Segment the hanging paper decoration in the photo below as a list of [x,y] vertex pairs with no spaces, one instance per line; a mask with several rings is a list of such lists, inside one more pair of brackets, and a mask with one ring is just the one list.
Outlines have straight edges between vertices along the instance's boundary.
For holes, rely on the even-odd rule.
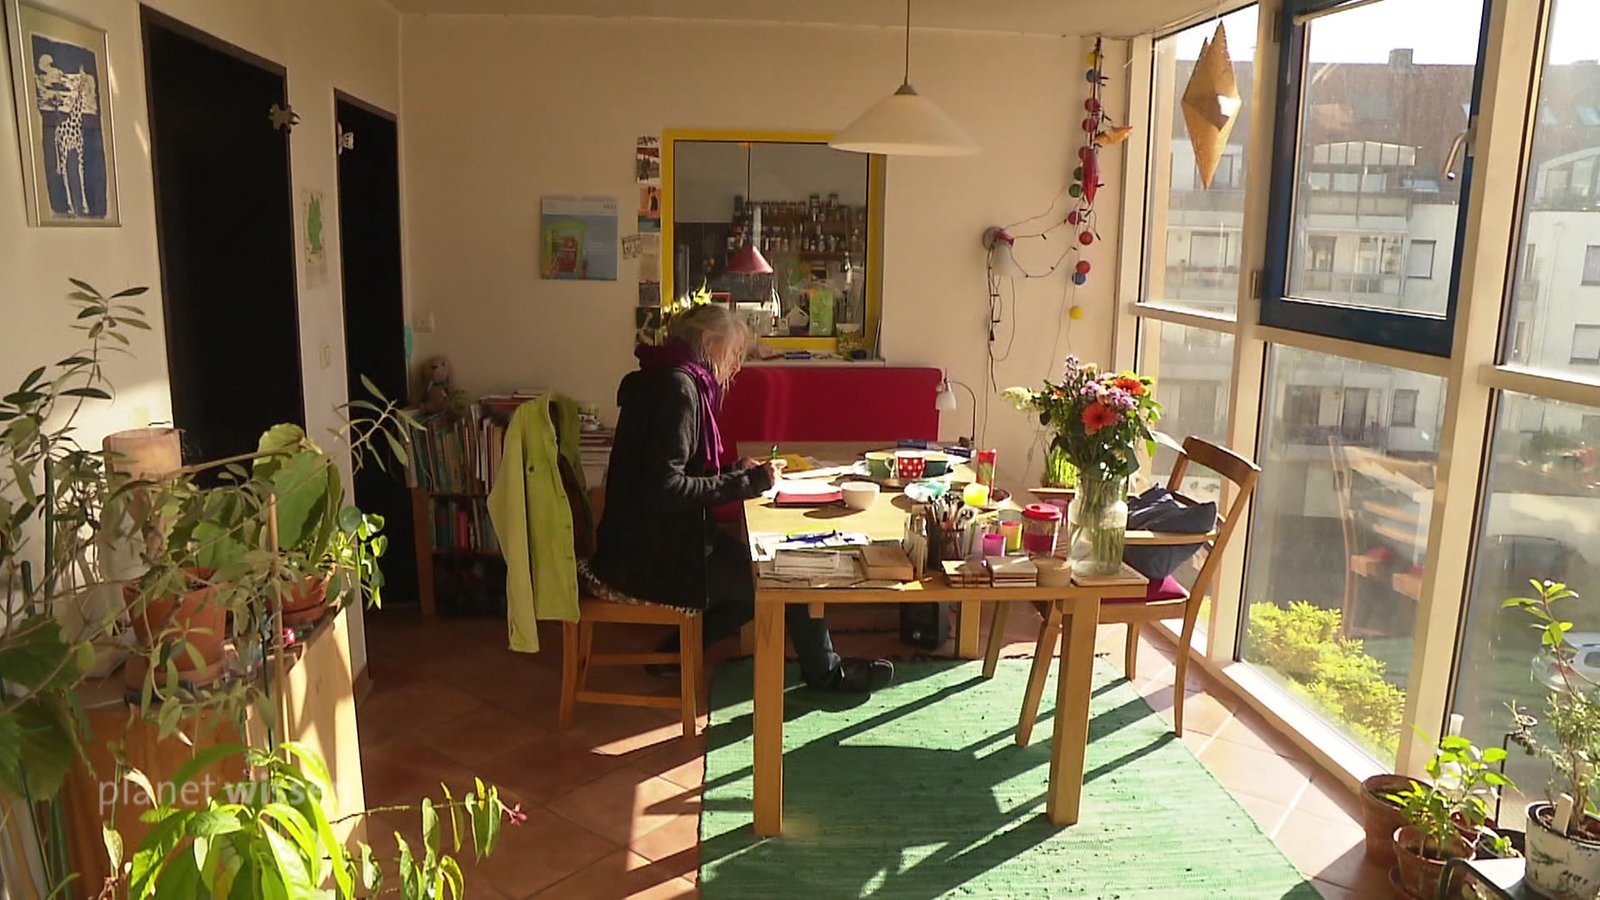
[[1224,26],[1219,20],[1214,36],[1204,43],[1181,100],[1181,106],[1203,187],[1209,189],[1242,104],[1234,69],[1228,50]]

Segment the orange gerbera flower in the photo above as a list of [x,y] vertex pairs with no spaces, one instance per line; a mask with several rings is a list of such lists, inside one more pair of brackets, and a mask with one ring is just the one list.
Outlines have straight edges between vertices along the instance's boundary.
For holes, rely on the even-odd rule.
[[1093,434],[1102,428],[1115,425],[1118,420],[1118,414],[1112,409],[1098,402],[1087,405],[1081,417],[1088,433]]
[[1116,387],[1135,397],[1143,396],[1148,392],[1145,386],[1138,378],[1127,376],[1119,376],[1114,383]]

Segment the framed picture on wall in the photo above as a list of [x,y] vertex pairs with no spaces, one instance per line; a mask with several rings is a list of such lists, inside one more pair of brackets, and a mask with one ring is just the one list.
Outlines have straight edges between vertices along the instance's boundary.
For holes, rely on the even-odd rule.
[[25,0],[5,0],[5,13],[29,221],[42,226],[116,226],[119,222],[106,32]]

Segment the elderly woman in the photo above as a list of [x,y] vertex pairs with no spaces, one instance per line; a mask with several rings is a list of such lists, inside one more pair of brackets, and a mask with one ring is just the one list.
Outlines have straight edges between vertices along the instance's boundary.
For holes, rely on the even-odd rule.
[[[744,357],[747,329],[725,306],[703,304],[676,317],[662,346],[637,346],[640,369],[625,376],[618,389],[619,416],[606,481],[606,498],[594,556],[582,573],[594,592],[704,612],[703,630],[706,644],[734,635],[754,614],[754,592],[748,548],[716,529],[711,512],[716,506],[757,496],[772,487],[778,474],[772,463],[747,459],[725,468],[720,465],[724,445],[717,420],[723,395]],[[894,669],[888,661],[843,660],[834,652],[825,622],[810,617],[806,606],[788,606],[786,624],[806,683],[813,688],[866,693],[889,684]]]

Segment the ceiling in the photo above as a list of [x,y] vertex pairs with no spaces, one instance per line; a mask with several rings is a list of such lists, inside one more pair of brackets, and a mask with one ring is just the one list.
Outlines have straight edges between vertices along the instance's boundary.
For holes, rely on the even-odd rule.
[[[899,0],[651,0],[387,0],[399,12],[431,14],[570,15],[617,18],[784,23],[814,23],[851,26],[903,26],[906,6]],[[1217,0],[974,0],[917,0],[912,9],[912,22],[915,27],[1008,33],[1128,36],[1159,29],[1217,8]]]

